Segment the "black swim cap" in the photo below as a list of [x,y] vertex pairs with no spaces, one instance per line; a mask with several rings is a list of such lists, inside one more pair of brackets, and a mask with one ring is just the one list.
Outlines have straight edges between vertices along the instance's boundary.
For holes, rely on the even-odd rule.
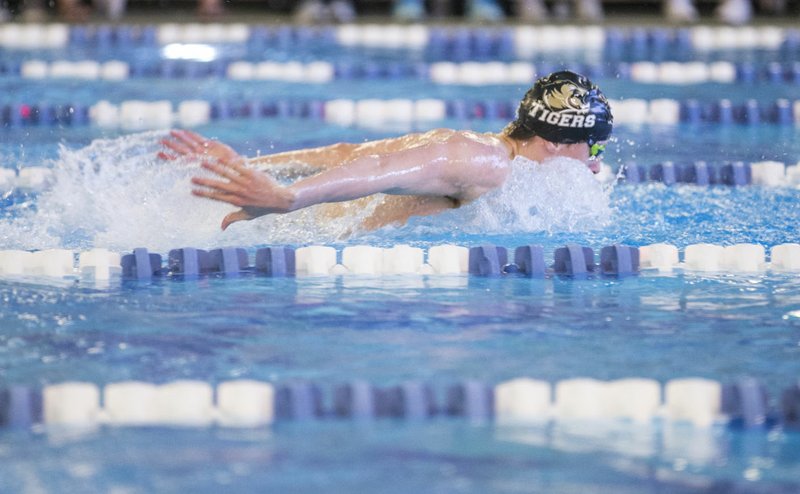
[[559,71],[539,79],[525,95],[518,108],[516,119],[507,126],[505,132],[510,138],[525,139],[536,135],[554,143],[570,143],[587,142],[591,144],[607,140],[611,133],[613,125],[613,118],[608,101],[599,88],[586,77],[570,71]]

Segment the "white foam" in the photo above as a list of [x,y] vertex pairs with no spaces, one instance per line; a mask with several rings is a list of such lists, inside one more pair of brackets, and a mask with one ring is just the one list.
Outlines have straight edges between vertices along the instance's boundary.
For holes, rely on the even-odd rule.
[[444,231],[444,225],[458,225],[463,232],[484,234],[541,231],[553,232],[560,231],[590,231],[607,225],[611,218],[609,191],[604,189],[584,163],[568,158],[555,158],[540,164],[522,157],[516,157],[512,163],[512,172],[502,187],[461,208],[445,212],[434,218],[422,218],[413,221],[422,228],[439,227]]
[[219,228],[222,218],[236,208],[191,196],[190,176],[202,173],[196,161],[184,160],[165,162],[156,157],[164,132],[158,131],[130,135],[114,139],[100,139],[82,149],[60,148],[60,155],[52,164],[52,185],[38,195],[36,207],[15,217],[0,220],[0,249],[38,250],[59,247],[81,251],[97,246],[121,253],[142,246],[159,253],[181,245],[208,248],[230,245],[233,239],[240,245],[261,245],[266,238],[275,243],[325,243],[352,235],[380,201],[382,196],[326,208],[312,208],[287,215],[266,217],[250,222],[237,223],[226,233]]
[[[139,246],[160,253],[179,246],[211,248],[235,244],[248,246],[263,245],[268,238],[270,243],[323,244],[362,235],[361,224],[386,197],[379,195],[356,201],[309,208],[284,215],[271,215],[248,222],[238,222],[223,233],[219,227],[223,217],[236,208],[227,205],[192,196],[190,178],[202,173],[196,160],[162,161],[156,157],[164,131],[151,131],[110,139],[100,139],[81,149],[72,149],[62,146],[58,158],[45,166],[52,170],[52,186],[39,193],[35,208],[21,212],[17,217],[0,219],[0,249],[33,250],[59,248],[81,251],[99,247],[123,253]],[[587,231],[605,225],[611,216],[607,194],[582,162],[563,158],[539,164],[517,157],[505,185],[471,204],[430,217],[418,218],[422,223],[410,225],[435,232],[451,232],[455,224],[465,231],[487,234],[515,231]]]
[[119,252],[142,246],[157,251],[184,245],[208,246],[220,227],[208,218],[221,218],[229,208],[191,196],[189,178],[198,166],[182,162],[163,162],[156,157],[162,132],[150,132],[108,140],[97,140],[86,148],[75,150],[62,147],[52,167],[54,185],[38,195],[37,208],[15,218],[0,220],[0,244],[5,248],[31,250],[58,247],[79,250],[100,246]]

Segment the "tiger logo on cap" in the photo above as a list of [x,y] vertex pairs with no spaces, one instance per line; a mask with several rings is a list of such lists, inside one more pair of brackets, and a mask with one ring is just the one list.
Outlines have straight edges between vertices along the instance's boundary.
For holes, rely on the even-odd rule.
[[526,139],[536,135],[552,142],[563,143],[590,142],[594,143],[606,140],[610,136],[613,126],[613,118],[609,103],[602,91],[586,77],[568,70],[562,70],[541,78],[526,92],[517,110],[517,118],[507,126],[504,132],[511,137],[517,139]]
[[587,90],[581,88],[571,83],[563,83],[563,81],[558,81],[543,88],[542,101],[547,107],[554,111],[572,110],[579,113],[589,113],[589,105],[585,97]]

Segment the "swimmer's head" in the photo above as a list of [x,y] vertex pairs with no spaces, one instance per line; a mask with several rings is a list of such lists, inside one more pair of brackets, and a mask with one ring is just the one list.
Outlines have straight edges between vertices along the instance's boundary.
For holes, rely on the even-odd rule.
[[586,77],[567,70],[553,73],[536,81],[533,87],[526,93],[519,106],[516,119],[504,129],[504,133],[514,139],[527,139],[537,135],[551,142],[568,144],[586,142],[590,145],[607,140],[612,132],[613,118],[609,104],[603,92]]

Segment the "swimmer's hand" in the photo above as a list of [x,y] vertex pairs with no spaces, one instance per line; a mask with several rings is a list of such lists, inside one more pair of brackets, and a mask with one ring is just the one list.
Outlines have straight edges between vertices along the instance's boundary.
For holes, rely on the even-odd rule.
[[203,197],[237,206],[241,209],[226,216],[221,224],[223,231],[232,223],[244,220],[250,220],[267,214],[291,212],[295,199],[294,194],[286,188],[281,186],[265,174],[251,169],[245,166],[244,158],[239,160],[227,162],[220,162],[204,161],[201,166],[222,178],[226,180],[197,177],[192,178],[192,183],[201,187],[193,189],[192,193],[197,196]]
[[191,131],[185,130],[172,130],[169,137],[162,140],[160,143],[172,152],[159,152],[157,156],[161,159],[166,160],[175,160],[182,156],[200,156],[206,159],[213,159],[224,163],[241,160],[241,156],[229,146],[217,140],[211,140]]

